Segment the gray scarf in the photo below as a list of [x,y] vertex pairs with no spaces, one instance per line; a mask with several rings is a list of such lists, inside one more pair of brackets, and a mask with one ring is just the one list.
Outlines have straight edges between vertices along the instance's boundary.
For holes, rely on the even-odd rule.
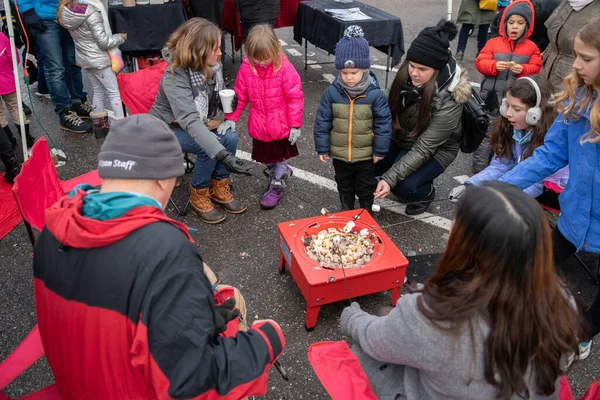
[[365,71],[361,79],[355,86],[351,87],[345,84],[342,79],[340,74],[337,79],[341,87],[349,94],[352,99],[364,93],[368,88],[371,84],[371,79],[369,71]]
[[202,72],[196,71],[189,69],[189,73],[195,105],[200,115],[200,119],[205,123],[209,120],[217,117],[219,110],[218,106],[220,101],[218,94],[220,90],[224,89],[224,82],[220,64],[217,64],[211,68],[213,77],[210,79],[206,80]]

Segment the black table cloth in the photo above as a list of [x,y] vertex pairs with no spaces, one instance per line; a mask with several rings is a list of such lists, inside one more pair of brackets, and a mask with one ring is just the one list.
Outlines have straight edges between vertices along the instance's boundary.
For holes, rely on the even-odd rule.
[[124,52],[134,55],[160,51],[168,39],[171,33],[187,20],[183,4],[179,1],[169,3],[145,5],[137,5],[133,7],[115,6],[109,7],[108,14],[109,20],[113,33],[127,33],[128,37],[126,42],[119,48]]
[[[397,17],[371,6],[355,1],[351,3],[339,3],[332,0],[310,0],[299,3],[294,25],[294,40],[301,44],[303,39],[334,55],[336,44],[343,35],[344,30],[351,25],[359,25],[363,30],[366,38],[371,46],[387,54],[389,49],[394,65],[399,63],[404,53],[404,45],[403,30],[401,20]],[[341,21],[326,13],[324,9],[345,9],[359,7],[364,14],[372,18],[370,20],[356,21]]]

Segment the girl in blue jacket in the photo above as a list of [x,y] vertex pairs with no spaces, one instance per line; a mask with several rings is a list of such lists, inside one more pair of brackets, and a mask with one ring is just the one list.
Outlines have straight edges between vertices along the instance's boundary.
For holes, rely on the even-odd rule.
[[[545,136],[555,119],[557,115],[554,105],[550,103],[551,89],[548,81],[540,76],[536,75],[531,77],[525,77],[515,80],[509,84],[506,95],[500,108],[500,115],[496,118],[491,134],[491,147],[494,152],[494,156],[489,166],[469,179],[463,184],[453,189],[450,193],[449,200],[456,203],[465,191],[467,185],[480,185],[484,182],[499,179],[521,162],[532,156],[534,150],[543,144]],[[554,174],[541,180],[526,188],[524,192],[546,205],[554,209],[559,209],[557,192],[546,189],[544,182],[549,182],[553,187],[564,186],[568,180],[568,167],[564,167]]]
[[[563,84],[563,91],[558,94],[556,105],[560,113],[545,137],[544,145],[536,149],[533,156],[524,161],[500,179],[524,189],[569,164],[571,173],[569,181],[559,198],[562,213],[553,232],[554,261],[559,265],[575,252],[582,250],[600,253],[600,78],[600,19],[594,19],[581,28],[574,39],[574,49],[576,57],[571,74],[566,77]],[[589,354],[592,338],[600,332],[600,295],[586,313],[586,319],[590,325],[589,335],[581,345],[580,359],[586,358]]]

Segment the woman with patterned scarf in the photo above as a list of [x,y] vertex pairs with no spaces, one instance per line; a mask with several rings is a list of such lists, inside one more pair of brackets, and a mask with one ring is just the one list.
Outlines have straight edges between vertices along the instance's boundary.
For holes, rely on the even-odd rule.
[[245,213],[246,207],[231,195],[229,184],[230,173],[239,173],[249,175],[250,167],[235,157],[238,140],[237,134],[222,123],[222,112],[218,93],[225,87],[220,62],[221,30],[213,23],[201,18],[192,18],[176,30],[170,37],[163,50],[163,56],[170,64],[161,80],[159,92],[149,113],[171,125],[178,139],[183,151],[197,154],[190,190],[191,194],[190,201],[191,208],[205,223],[214,224],[224,221],[225,217],[214,205],[224,208],[228,213],[237,214]]
[[463,104],[467,102],[472,91],[466,76],[466,71],[461,70],[449,49],[450,42],[456,36],[457,28],[452,22],[440,21],[437,26],[423,29],[409,48],[406,59],[401,65],[390,90],[389,99],[393,127],[392,140],[389,151],[384,159],[376,164],[376,176],[381,175],[375,194],[375,198],[385,198],[391,191],[404,202],[408,202],[405,213],[409,215],[416,215],[424,213],[435,196],[433,182],[455,159],[459,150],[462,131],[461,121]]

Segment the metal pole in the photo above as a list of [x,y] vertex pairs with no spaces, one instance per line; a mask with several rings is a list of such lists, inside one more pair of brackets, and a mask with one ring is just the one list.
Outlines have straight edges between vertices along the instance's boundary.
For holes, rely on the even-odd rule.
[[447,19],[449,22],[452,18],[452,0],[447,0]]
[[26,136],[24,114],[22,104],[20,81],[20,76],[18,71],[18,67],[16,47],[14,39],[14,30],[12,22],[12,15],[9,0],[3,0],[4,5],[10,42],[10,46],[13,68],[13,74],[15,82],[17,99],[19,118],[19,124],[22,141],[22,146],[24,160],[27,160],[28,156],[26,143]]

